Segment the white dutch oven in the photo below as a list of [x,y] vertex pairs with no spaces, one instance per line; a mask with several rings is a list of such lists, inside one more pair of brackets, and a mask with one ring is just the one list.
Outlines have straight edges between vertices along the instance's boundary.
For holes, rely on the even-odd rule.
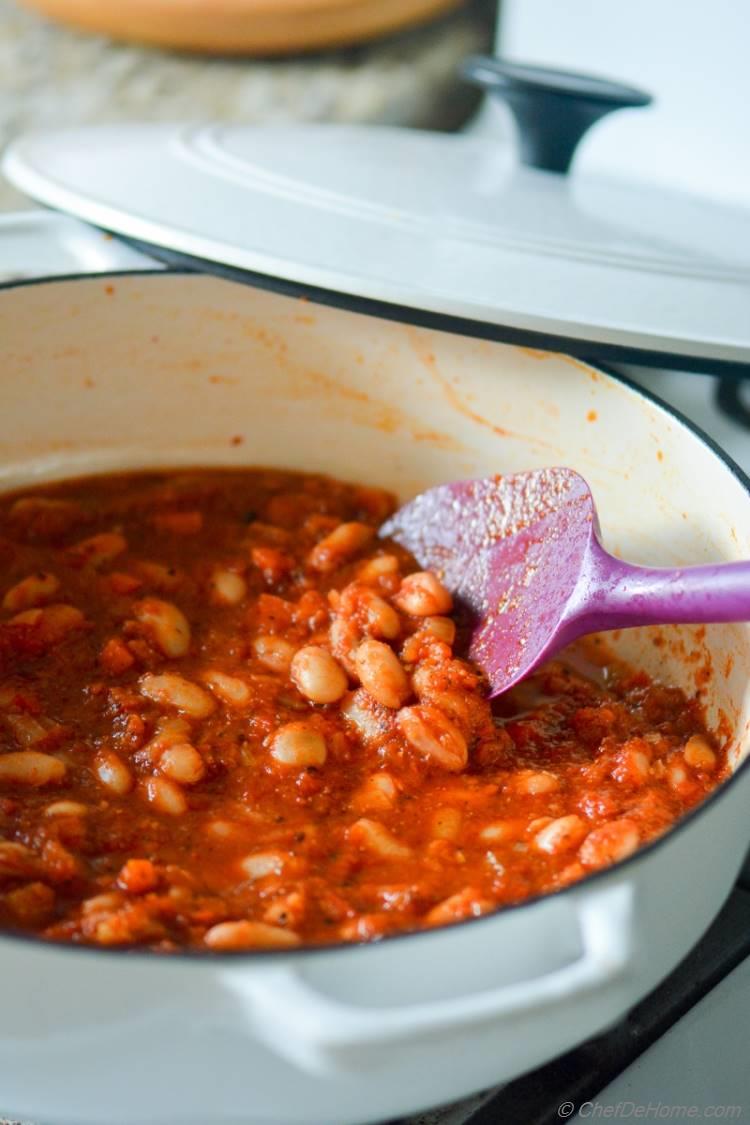
[[[1,937],[0,1099],[3,1112],[59,1125],[223,1125],[347,1125],[389,1117],[458,1097],[531,1068],[614,1022],[674,967],[711,921],[731,887],[750,837],[747,818],[750,626],[664,629],[659,648],[650,629],[615,637],[618,653],[690,693],[702,683],[710,723],[727,731],[735,776],[668,835],[624,863],[555,895],[451,927],[365,946],[254,954],[161,956],[56,946],[10,936]],[[608,546],[639,563],[670,565],[750,557],[749,482],[688,425],[629,385],[571,359],[324,308],[206,277],[154,274],[21,285],[0,292],[0,487],[9,488],[74,474],[157,465],[271,465],[319,471],[392,488],[404,499],[441,480],[553,464],[571,465],[591,481]]]

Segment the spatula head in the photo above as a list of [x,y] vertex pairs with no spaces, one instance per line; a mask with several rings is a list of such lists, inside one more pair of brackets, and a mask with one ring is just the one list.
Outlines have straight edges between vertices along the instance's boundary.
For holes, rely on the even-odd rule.
[[427,491],[400,509],[381,529],[381,534],[395,539],[415,556],[420,565],[437,573],[457,601],[469,609],[474,624],[469,654],[487,675],[493,696],[502,693],[570,640],[575,634],[575,603],[585,577],[591,541],[599,533],[592,494],[583,478],[568,468],[548,469],[447,484]]

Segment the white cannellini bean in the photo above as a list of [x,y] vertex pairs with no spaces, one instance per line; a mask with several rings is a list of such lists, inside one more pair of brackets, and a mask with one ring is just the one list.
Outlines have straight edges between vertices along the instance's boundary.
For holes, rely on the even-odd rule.
[[28,714],[11,712],[5,716],[5,720],[20,745],[25,748],[31,747],[46,736],[53,724],[43,725],[39,720]]
[[45,810],[45,815],[50,816],[85,816],[88,812],[88,806],[80,802],[69,800],[59,800],[48,805]]
[[639,751],[633,751],[630,755],[629,762],[633,773],[640,780],[645,780],[648,776],[650,765],[650,761],[647,755]]
[[202,831],[214,840],[219,842],[230,841],[242,841],[249,846],[252,842],[255,825],[264,824],[265,818],[249,809],[250,815],[247,821],[241,822],[235,820],[213,819],[206,822],[202,825]]
[[0,786],[4,783],[17,784],[38,787],[61,782],[65,776],[66,770],[64,762],[50,755],[31,750],[0,754]]
[[111,533],[100,533],[82,541],[71,548],[68,553],[71,558],[83,565],[88,565],[97,568],[112,560],[127,549],[127,542],[121,534],[113,532]]
[[450,647],[455,643],[456,627],[454,622],[451,618],[443,616],[429,616],[424,618],[422,625],[423,629]]
[[536,833],[533,840],[538,850],[554,855],[577,846],[586,833],[586,826],[580,817],[574,814],[570,814],[553,820]]
[[493,909],[494,904],[488,900],[482,898],[478,889],[467,887],[439,903],[430,910],[424,918],[428,925],[442,925],[468,917],[476,917]]
[[619,783],[637,787],[644,783],[648,777],[650,771],[652,750],[651,745],[644,739],[636,736],[623,743],[616,756],[615,764],[612,770],[612,775]]
[[327,756],[327,749],[325,739],[321,733],[303,722],[293,722],[283,726],[277,730],[272,739],[271,750],[272,757],[282,765],[300,768],[323,765]]
[[360,787],[352,797],[351,806],[358,811],[386,811],[393,807],[398,797],[398,791],[392,776],[385,771],[381,771],[370,776]]
[[519,772],[513,780],[510,786],[520,793],[528,795],[538,795],[554,791],[559,788],[559,781],[556,775],[548,771],[543,770],[537,771],[525,770]]
[[26,846],[19,843],[7,841],[0,841],[0,875],[15,877],[27,877],[34,874],[37,868],[37,858],[34,852]]
[[191,638],[190,626],[182,611],[172,603],[161,599],[150,597],[136,603],[133,608],[134,615],[138,621],[147,626],[161,652],[167,657],[178,658],[186,655],[189,650]]
[[147,755],[152,764],[156,762],[168,747],[189,741],[190,733],[190,725],[186,719],[178,716],[171,716],[161,720],[157,725],[156,732],[152,737],[142,748],[141,753]]
[[7,591],[3,599],[3,608],[14,613],[42,605],[50,600],[56,594],[60,587],[60,583],[56,576],[50,573],[40,571],[31,575],[17,583]]
[[350,694],[344,701],[340,709],[340,713],[355,726],[360,737],[365,741],[370,741],[382,735],[387,729],[388,725],[381,715],[375,713],[375,702],[361,689]]
[[124,896],[118,892],[115,891],[111,892],[106,892],[92,897],[83,901],[81,905],[81,911],[84,916],[90,916],[103,913],[110,913],[119,909],[124,904]]
[[423,664],[417,666],[412,675],[412,686],[421,703],[431,703],[437,707],[462,729],[469,729],[471,725],[471,702],[466,695],[459,691],[446,691],[441,688],[441,670],[430,669],[429,665]]
[[167,673],[162,675],[146,674],[140,678],[139,687],[142,694],[156,703],[169,705],[194,718],[200,719],[209,716],[215,710],[216,704],[210,695],[195,683],[175,674]]
[[218,840],[229,840],[234,837],[244,835],[245,831],[244,827],[229,821],[221,820],[213,820],[204,825],[203,830],[210,836]]
[[519,826],[516,822],[510,821],[498,821],[484,827],[479,834],[481,840],[490,843],[503,843],[517,838],[520,834]]
[[458,772],[466,766],[468,758],[468,749],[466,740],[460,730],[436,707],[430,704],[423,704],[418,706],[403,708],[399,711],[396,718],[397,724],[403,736],[422,756],[451,771]]
[[144,790],[147,800],[160,812],[167,815],[175,816],[184,814],[188,807],[185,795],[180,786],[167,778],[161,777],[155,777],[147,780],[144,785]]
[[700,735],[693,735],[687,740],[683,753],[685,761],[691,768],[709,771],[716,769],[717,758],[715,753],[706,739]]
[[667,768],[667,775],[669,784],[672,789],[679,791],[688,781],[688,777],[687,772],[682,763],[683,761],[680,756],[675,756],[670,762]]
[[362,598],[366,614],[365,628],[368,634],[375,637],[393,640],[399,636],[401,629],[401,620],[396,610],[380,596],[374,593],[369,593]]
[[11,624],[24,625],[37,630],[37,636],[46,644],[51,646],[64,640],[70,632],[86,627],[86,621],[83,613],[75,607],[64,603],[55,604],[29,609],[16,614],[11,620]]
[[251,854],[241,860],[239,865],[242,871],[247,878],[254,881],[270,875],[281,875],[284,865],[284,858],[278,853],[268,852]]
[[386,859],[405,858],[412,854],[411,848],[403,844],[383,825],[379,822],[368,818],[361,818],[349,828],[348,835],[350,840],[374,854]]
[[216,696],[229,706],[236,708],[242,708],[248,705],[252,699],[252,693],[249,684],[239,677],[231,676],[214,669],[210,669],[203,673],[202,678]]
[[386,554],[377,556],[364,562],[357,571],[357,579],[361,582],[374,585],[378,584],[380,579],[397,574],[399,569],[398,559],[393,555]]
[[256,948],[275,948],[296,946],[300,944],[300,937],[290,930],[260,922],[241,920],[218,923],[206,932],[204,940],[206,945],[216,950],[234,950]]
[[258,660],[270,670],[279,674],[288,674],[296,649],[290,642],[273,635],[263,635],[256,638],[253,642],[253,650]]
[[354,663],[358,677],[366,691],[378,702],[391,709],[398,709],[411,694],[411,687],[406,673],[397,656],[387,644],[373,639],[367,639],[359,645],[354,655]]
[[409,615],[423,617],[448,614],[452,608],[452,597],[435,575],[427,570],[409,575],[403,579],[399,590],[392,600],[400,609]]
[[352,557],[374,537],[374,529],[367,525],[355,522],[341,524],[316,544],[310,552],[307,560],[310,567],[320,572],[330,572]]
[[636,823],[626,817],[600,825],[591,831],[582,843],[578,853],[581,861],[586,867],[596,867],[603,866],[623,860],[637,849],[640,842],[640,835]]
[[173,781],[180,784],[189,786],[197,784],[205,777],[206,769],[203,760],[197,750],[190,743],[178,743],[165,749],[159,758],[158,767],[161,772]]
[[211,582],[211,593],[213,602],[220,605],[233,606],[240,604],[247,596],[247,583],[243,576],[236,571],[226,568],[218,567],[213,572]]
[[548,816],[542,816],[535,818],[529,822],[526,829],[527,833],[533,836],[543,828],[552,823],[555,818]]
[[101,750],[94,759],[94,771],[100,782],[104,787],[119,796],[127,794],[133,786],[133,777],[129,768],[119,755],[110,750]]
[[346,693],[348,686],[346,674],[330,652],[320,646],[308,645],[298,650],[291,663],[290,675],[301,694],[315,703],[326,704],[336,702]]
[[55,499],[39,496],[21,496],[13,503],[9,513],[11,519],[22,519],[28,523],[32,522],[35,517],[55,514],[70,519],[63,522],[66,527],[69,521],[82,514],[82,509],[78,503],[71,500]]

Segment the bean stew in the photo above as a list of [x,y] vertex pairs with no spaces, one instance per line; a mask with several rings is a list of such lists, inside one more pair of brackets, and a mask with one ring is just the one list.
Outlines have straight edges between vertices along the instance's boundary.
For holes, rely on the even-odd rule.
[[227,950],[363,941],[476,916],[562,886],[626,857],[670,827],[729,773],[725,753],[705,729],[698,701],[609,660],[603,644],[566,654],[490,705],[480,672],[463,658],[468,627],[439,578],[375,532],[395,506],[389,493],[281,470],[201,470],[93,476],[0,497],[0,928],[76,943]]

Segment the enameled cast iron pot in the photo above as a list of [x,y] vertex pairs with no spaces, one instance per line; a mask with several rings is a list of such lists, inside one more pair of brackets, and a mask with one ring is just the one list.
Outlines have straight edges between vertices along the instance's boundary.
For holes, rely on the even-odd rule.
[[[0,1110],[54,1125],[240,1125],[355,1125],[450,1100],[532,1068],[615,1021],[674,967],[711,921],[728,893],[748,843],[750,625],[633,631],[614,638],[622,656],[690,692],[702,686],[710,723],[728,733],[736,776],[666,836],[618,866],[553,895],[483,918],[367,946],[287,952],[163,956],[47,945],[34,939],[1,936]],[[161,465],[268,465],[320,471],[394,489],[402,499],[443,480],[555,464],[570,465],[591,481],[608,546],[636,562],[671,565],[750,557],[750,498],[747,479],[683,421],[622,381],[572,360],[329,309],[206,277],[154,274],[23,284],[0,291],[0,488],[84,473]]]

